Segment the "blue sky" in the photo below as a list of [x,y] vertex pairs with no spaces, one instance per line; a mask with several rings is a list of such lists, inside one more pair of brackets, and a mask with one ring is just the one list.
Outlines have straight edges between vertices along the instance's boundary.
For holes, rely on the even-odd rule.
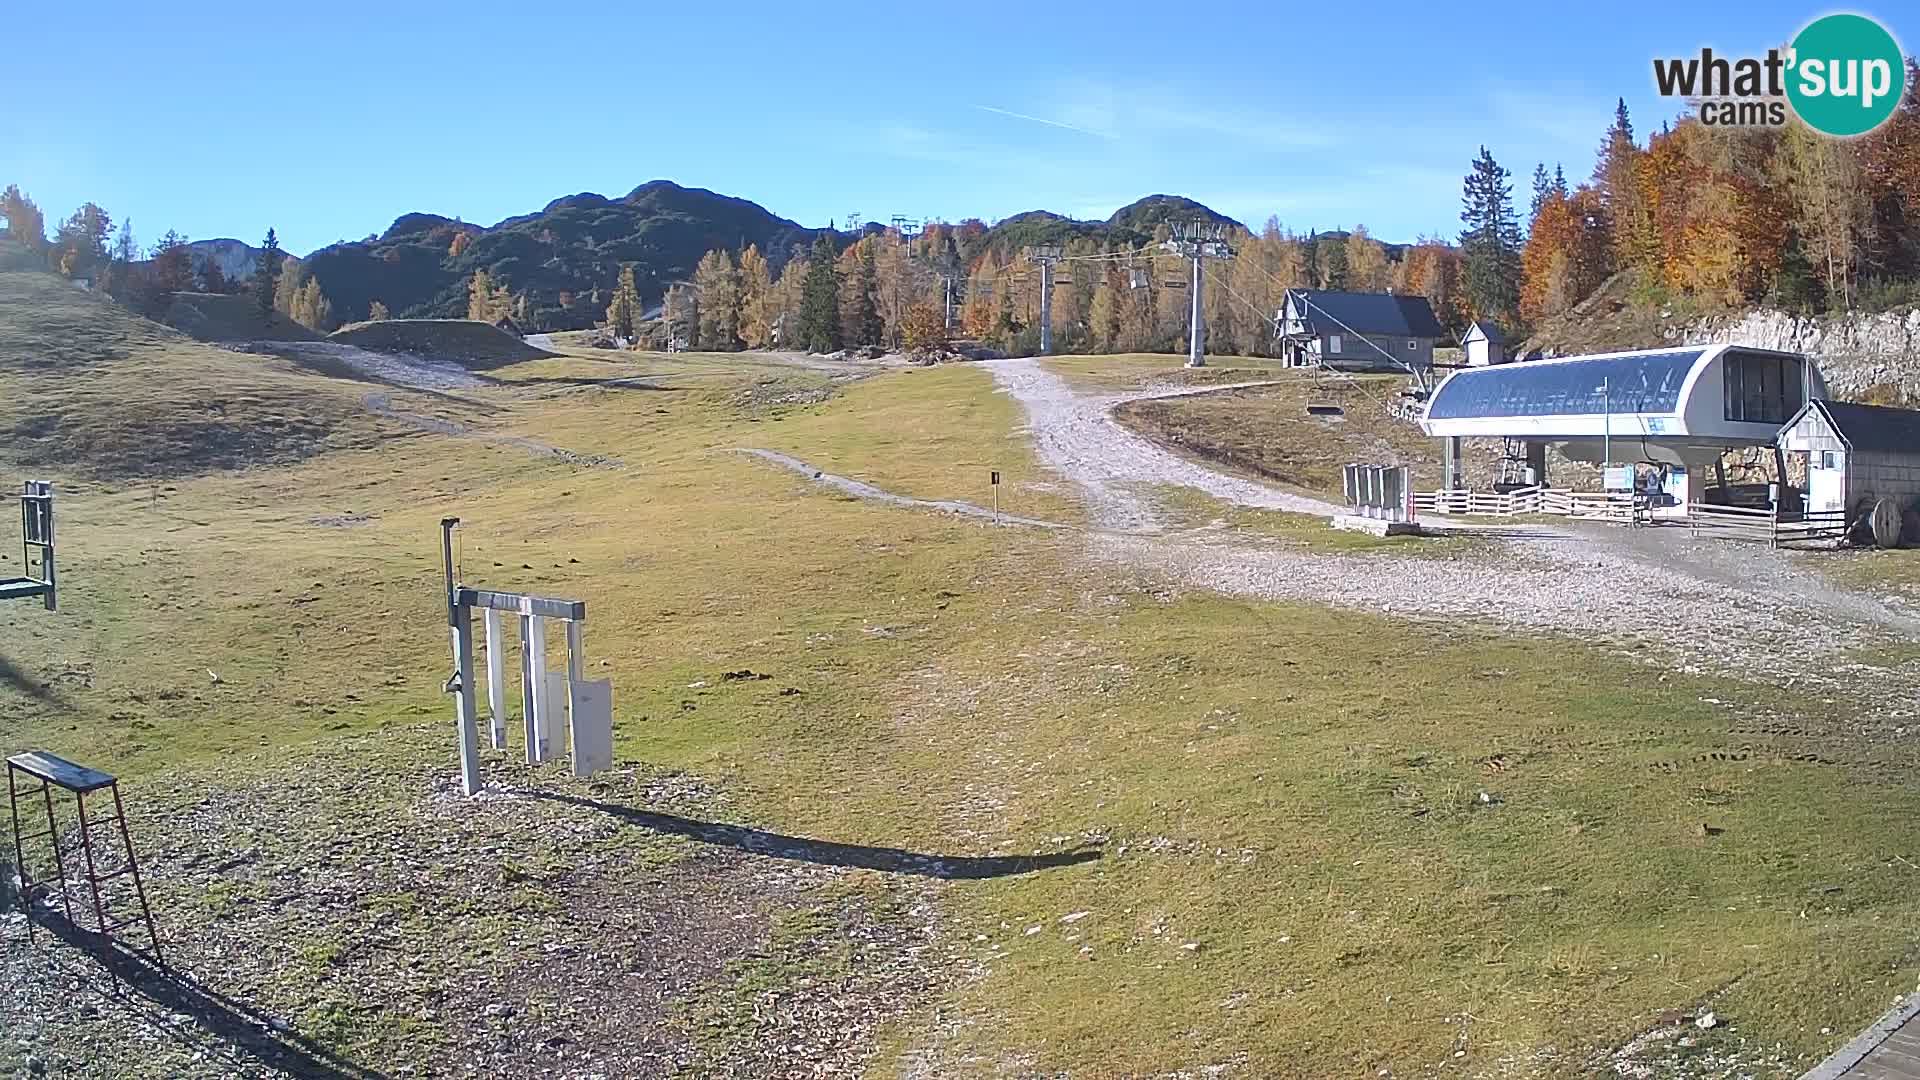
[[[300,3],[104,1],[86,5],[27,3],[13,13],[0,74],[0,184],[18,181],[54,221],[88,198],[133,221],[143,244],[171,226],[195,238],[259,238],[271,223],[292,252],[381,231],[400,213],[422,209],[487,224],[581,190],[616,195],[657,177],[749,198],[808,227],[844,218],[1003,216],[1034,208],[1100,218],[1148,192],[1183,193],[1257,226],[1271,213],[1298,230],[1366,224],[1382,240],[1457,233],[1460,178],[1482,142],[1515,174],[1519,200],[1535,161],[1563,162],[1570,180],[1585,179],[1616,96],[1624,95],[1643,134],[1675,111],[1653,93],[1650,58],[1700,49],[1756,54],[1832,8],[1758,0],[1722,4],[1620,0],[1602,5],[1407,2],[1166,4],[634,4],[589,14],[592,5]],[[1920,45],[1920,15],[1885,1],[1855,9],[1882,19],[1910,51]]]

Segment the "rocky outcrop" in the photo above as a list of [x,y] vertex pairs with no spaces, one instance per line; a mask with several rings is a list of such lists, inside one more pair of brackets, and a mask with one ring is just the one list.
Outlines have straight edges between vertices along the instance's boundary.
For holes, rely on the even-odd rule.
[[1920,309],[1898,312],[1807,317],[1763,309],[1737,315],[1710,317],[1667,331],[1673,343],[1725,342],[1802,353],[1814,357],[1827,379],[1831,393],[1838,398],[1896,404],[1920,404]]

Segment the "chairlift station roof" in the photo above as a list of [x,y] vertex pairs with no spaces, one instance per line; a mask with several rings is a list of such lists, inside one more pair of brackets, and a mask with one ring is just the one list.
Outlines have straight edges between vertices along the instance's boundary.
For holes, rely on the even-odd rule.
[[1782,425],[1811,398],[1825,396],[1824,380],[1811,360],[1797,354],[1722,344],[1714,344],[1519,362],[1453,371],[1432,395],[1423,424],[1428,434],[1440,437],[1501,437],[1548,441],[1629,440],[1670,448],[1772,444]]

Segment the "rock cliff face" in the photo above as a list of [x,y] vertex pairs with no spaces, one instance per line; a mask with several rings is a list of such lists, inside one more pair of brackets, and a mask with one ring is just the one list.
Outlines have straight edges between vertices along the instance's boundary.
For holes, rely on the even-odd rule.
[[1740,315],[1706,318],[1666,332],[1672,343],[1725,342],[1808,354],[1816,360],[1828,380],[1830,392],[1837,398],[1889,404],[1920,405],[1920,309],[1903,312],[1806,317],[1762,309]]

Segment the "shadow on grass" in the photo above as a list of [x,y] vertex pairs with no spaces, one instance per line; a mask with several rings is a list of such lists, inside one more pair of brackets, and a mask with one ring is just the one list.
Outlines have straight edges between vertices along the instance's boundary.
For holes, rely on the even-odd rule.
[[866,869],[947,880],[979,880],[1019,875],[1099,860],[1102,851],[1087,847],[1043,855],[982,857],[933,855],[900,849],[849,844],[790,836],[743,826],[712,823],[564,794],[538,792],[534,797],[564,803],[609,814],[637,827],[761,855],[829,866]]
[[[170,970],[148,956],[117,945],[55,913],[41,909],[34,913],[35,925],[102,964],[113,977],[112,991],[103,991],[110,1000],[128,1006],[180,1045],[197,1048],[233,1067],[263,1065],[291,1076],[333,1080],[388,1080],[387,1074],[346,1060],[253,1005],[227,996],[181,973]],[[68,971],[83,981],[85,973]]]
[[64,711],[72,711],[72,706],[60,693],[49,684],[37,680],[21,670],[6,655],[0,655],[0,685],[9,686],[33,700],[58,707]]

